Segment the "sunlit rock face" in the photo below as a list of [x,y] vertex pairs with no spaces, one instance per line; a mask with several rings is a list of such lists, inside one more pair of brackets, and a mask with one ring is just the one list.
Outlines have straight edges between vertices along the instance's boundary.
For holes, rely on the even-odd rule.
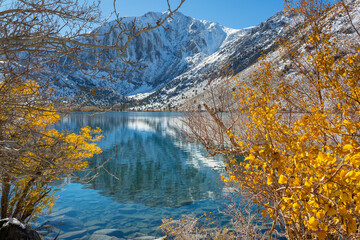
[[[92,103],[96,105],[113,104],[130,100],[123,96],[133,96],[129,99],[143,99],[147,96],[152,95],[142,103],[150,105],[154,102],[160,104],[170,98],[181,94],[189,88],[195,86],[200,86],[202,82],[209,79],[212,70],[227,62],[231,62],[232,68],[236,71],[243,69],[253,62],[260,52],[271,47],[275,38],[281,34],[284,24],[288,23],[287,19],[281,14],[277,14],[266,22],[258,26],[245,29],[231,29],[212,22],[194,19],[177,12],[172,18],[165,22],[164,26],[143,34],[133,40],[126,51],[126,58],[135,61],[140,60],[146,68],[138,72],[128,73],[119,81],[115,83],[88,77],[75,68],[71,75],[63,75],[55,87],[61,95],[70,96],[76,95],[82,89],[89,90],[97,87],[97,95],[93,97]],[[164,18],[167,13],[157,13],[151,12],[135,19],[137,26],[144,26],[155,23],[160,18]],[[117,56],[115,51],[110,50],[102,52],[101,57],[107,60],[115,58],[108,68],[115,69],[123,69],[125,65]],[[87,42],[97,41],[101,45],[109,45],[113,43],[119,30],[115,27],[110,34],[95,39],[83,39]],[[99,33],[106,33],[114,26],[115,22],[110,22],[101,27]],[[82,58],[95,63],[98,59],[91,53],[82,53]],[[135,18],[129,17],[122,20],[128,26]],[[102,76],[108,76],[105,71]],[[114,77],[119,76],[115,71]]]

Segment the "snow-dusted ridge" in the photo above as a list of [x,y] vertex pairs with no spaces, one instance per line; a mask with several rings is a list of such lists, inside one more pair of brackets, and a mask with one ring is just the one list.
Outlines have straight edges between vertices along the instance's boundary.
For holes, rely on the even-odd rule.
[[[105,80],[93,79],[86,76],[76,69],[71,75],[65,75],[55,87],[62,95],[71,96],[77,95],[77,89],[87,89],[98,88],[97,95],[90,103],[97,105],[112,105],[136,100],[138,105],[135,109],[155,108],[162,109],[180,104],[190,96],[195,94],[205,88],[214,74],[214,70],[225,63],[229,63],[236,73],[246,68],[256,60],[260,53],[272,48],[276,37],[283,34],[284,25],[290,22],[281,12],[258,26],[241,29],[231,29],[209,21],[193,19],[178,12],[173,17],[164,23],[164,28],[158,28],[152,31],[145,33],[134,39],[129,46],[126,53],[127,57],[134,61],[140,60],[147,68],[139,72],[127,74],[122,80],[111,84]],[[123,21],[126,25],[135,20],[137,26],[144,26],[155,23],[159,18],[164,18],[166,13],[149,12],[140,17],[126,17]],[[114,28],[113,33],[96,39],[101,44],[113,44],[118,29]],[[102,26],[99,32],[106,32],[114,26],[115,22],[108,22]],[[120,69],[124,68],[124,63],[119,60],[112,62],[110,68]],[[112,58],[116,56],[116,52],[109,51],[104,54],[104,58]],[[85,59],[95,59],[91,54],[85,53],[81,56]]]
[[[139,110],[151,108],[162,109],[171,107],[176,109],[189,99],[204,91],[209,87],[210,83],[218,78],[220,74],[218,69],[222,66],[226,64],[237,74],[250,66],[256,61],[261,54],[271,51],[276,47],[275,42],[276,38],[286,35],[285,25],[293,24],[293,22],[282,13],[279,12],[265,22],[257,26],[244,29],[231,31],[227,28],[228,33],[236,33],[232,35],[230,34],[217,51],[205,57],[195,65],[183,73],[177,76],[163,87],[143,100],[143,105],[133,108]],[[194,101],[194,105],[199,104]]]
[[[164,26],[143,34],[133,40],[129,46],[126,53],[127,57],[134,61],[140,60],[148,67],[141,71],[127,74],[123,79],[112,84],[104,80],[89,78],[76,69],[71,75],[63,75],[62,79],[54,87],[61,96],[77,96],[80,89],[90,89],[97,88],[97,95],[92,97],[90,104],[97,105],[114,105],[126,102],[133,110],[178,108],[190,99],[207,90],[211,82],[219,78],[219,68],[226,64],[236,75],[248,68],[257,61],[258,57],[263,53],[273,52],[276,48],[275,40],[280,37],[289,35],[287,24],[294,27],[295,23],[281,12],[278,13],[259,25],[242,29],[231,29],[209,21],[195,19],[178,12],[165,22]],[[144,26],[155,23],[159,18],[163,18],[167,13],[150,12],[140,17],[127,17],[122,20],[126,24],[130,24],[134,19],[138,26]],[[333,30],[335,34],[341,34],[347,29],[345,16],[335,18]],[[112,33],[96,40],[101,44],[113,44],[118,29],[114,28]],[[351,15],[355,24],[360,22],[359,14],[360,8],[357,4]],[[120,61],[113,61],[109,68],[120,69],[124,68],[124,63]],[[105,33],[114,26],[115,22],[107,22],[99,31]],[[117,54],[109,51],[104,53],[104,58],[113,59]],[[83,59],[94,59],[93,55],[83,53]],[[193,101],[194,106],[199,103]],[[103,72],[104,77],[108,74]]]

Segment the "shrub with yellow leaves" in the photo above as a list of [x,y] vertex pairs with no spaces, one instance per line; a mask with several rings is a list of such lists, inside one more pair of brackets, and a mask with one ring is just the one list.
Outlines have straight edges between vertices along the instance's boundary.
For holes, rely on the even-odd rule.
[[72,133],[60,132],[50,126],[59,121],[60,117],[56,112],[53,105],[43,89],[34,81],[11,80],[0,82],[0,151],[1,203],[1,218],[14,217],[21,221],[34,220],[38,214],[51,209],[54,203],[55,198],[52,193],[52,183],[66,176],[73,176],[75,171],[83,170],[88,167],[88,159],[102,151],[95,143],[101,138],[100,129],[83,128],[78,134]]
[[316,237],[321,239],[337,237],[354,238],[359,237],[360,211],[360,166],[359,125],[360,103],[359,86],[360,70],[360,49],[349,41],[345,47],[342,42],[331,35],[331,23],[327,18],[349,10],[343,1],[333,5],[322,1],[302,1],[295,3],[287,0],[287,8],[304,18],[304,26],[300,27],[296,36],[285,41],[281,44],[282,60],[290,61],[292,68],[291,74],[280,71],[273,62],[265,58],[261,59],[250,82],[238,81],[237,99],[248,118],[246,125],[249,129],[240,138],[243,152],[248,152],[246,161],[236,165],[229,163],[228,167],[234,174],[230,177],[255,195],[260,208],[268,209],[268,216],[273,219],[274,225],[279,221],[285,228],[288,239],[308,239]]
[[[297,27],[288,38],[280,40],[280,59],[262,57],[257,65],[257,69],[250,79],[238,79],[234,96],[239,109],[228,114],[239,116],[230,124],[219,118],[206,105],[205,107],[213,118],[215,124],[227,134],[229,144],[216,152],[230,155],[226,165],[228,177],[223,177],[223,181],[237,184],[242,193],[247,193],[258,207],[263,218],[272,218],[273,226],[268,232],[271,239],[277,226],[284,229],[287,239],[360,239],[360,67],[359,32],[352,20],[351,9],[359,5],[356,1],[338,1],[334,4],[328,1],[316,0],[305,0],[297,1],[285,0],[285,8],[298,22]],[[339,33],[337,38],[333,34],[333,19],[341,18],[353,30],[352,39],[347,39],[348,35]],[[287,72],[279,68],[279,61],[289,65]],[[213,145],[207,144],[206,148],[219,148],[215,139]],[[235,155],[242,155],[246,157],[244,161],[239,161]]]

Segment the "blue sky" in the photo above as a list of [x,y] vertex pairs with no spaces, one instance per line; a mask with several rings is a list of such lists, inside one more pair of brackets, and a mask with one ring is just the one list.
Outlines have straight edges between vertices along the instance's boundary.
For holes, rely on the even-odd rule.
[[[200,20],[207,20],[219,23],[224,26],[237,29],[257,25],[270,17],[283,8],[283,0],[186,0],[180,11],[184,14]],[[117,0],[117,7],[118,11],[121,16],[140,16],[150,11],[162,12],[167,10],[166,0]],[[101,7],[104,17],[108,16],[113,6],[113,0],[101,0]],[[171,0],[174,5],[180,0]]]

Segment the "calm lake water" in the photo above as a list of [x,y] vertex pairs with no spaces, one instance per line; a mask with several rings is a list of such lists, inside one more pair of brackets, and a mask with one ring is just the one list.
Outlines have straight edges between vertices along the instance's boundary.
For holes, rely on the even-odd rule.
[[113,234],[123,238],[133,238],[146,235],[155,236],[163,236],[158,228],[163,218],[170,218],[177,219],[183,214],[190,214],[201,215],[205,212],[216,212],[219,207],[218,196],[223,192],[223,186],[219,180],[219,171],[213,168],[223,166],[222,159],[207,157],[202,146],[184,141],[177,135],[177,130],[181,125],[181,113],[110,112],[102,114],[91,115],[86,113],[78,113],[65,116],[58,128],[76,131],[85,126],[100,127],[103,131],[104,138],[97,144],[103,149],[103,153],[95,159],[93,164],[100,163],[112,157],[105,165],[106,169],[120,179],[116,179],[104,172],[89,184],[76,183],[71,179],[64,179],[64,185],[57,193],[59,197],[50,216],[43,217],[39,222],[42,226],[39,230],[50,239],[60,231],[59,239],[88,239],[97,231],[105,229],[118,229]]

